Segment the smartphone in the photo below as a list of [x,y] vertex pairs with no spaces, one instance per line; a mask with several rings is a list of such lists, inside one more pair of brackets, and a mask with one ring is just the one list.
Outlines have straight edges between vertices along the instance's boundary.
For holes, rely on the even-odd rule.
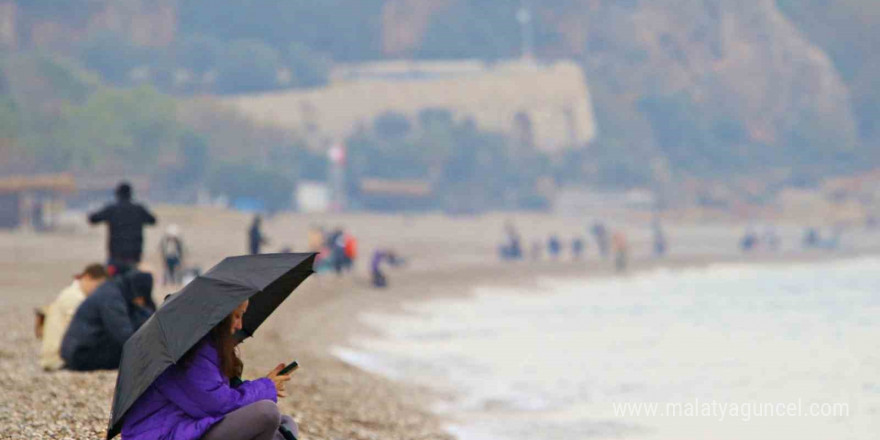
[[286,375],[293,371],[297,369],[299,365],[297,361],[293,361],[282,369],[278,374],[281,375]]

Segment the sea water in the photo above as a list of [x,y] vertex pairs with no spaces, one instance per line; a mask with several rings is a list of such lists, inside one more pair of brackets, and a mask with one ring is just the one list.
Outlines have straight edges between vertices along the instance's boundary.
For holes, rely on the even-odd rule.
[[335,352],[343,359],[392,378],[430,387],[447,396],[435,408],[449,423],[449,431],[462,440],[505,439],[734,439],[863,440],[880,438],[880,259],[869,258],[825,263],[763,266],[722,265],[699,269],[659,270],[617,278],[545,279],[529,289],[476,287],[471,298],[412,303],[404,314],[365,315],[361,319],[383,331],[384,338],[358,341]]

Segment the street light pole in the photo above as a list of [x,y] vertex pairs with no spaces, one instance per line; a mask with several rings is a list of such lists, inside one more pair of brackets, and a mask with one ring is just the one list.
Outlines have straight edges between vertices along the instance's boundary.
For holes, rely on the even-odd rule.
[[521,57],[526,60],[530,61],[534,60],[534,32],[532,11],[526,0],[523,0],[516,14],[516,18],[520,25],[522,36],[522,42]]

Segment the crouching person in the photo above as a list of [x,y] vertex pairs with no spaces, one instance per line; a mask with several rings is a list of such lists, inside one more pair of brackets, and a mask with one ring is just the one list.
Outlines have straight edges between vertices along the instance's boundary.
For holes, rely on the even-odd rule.
[[58,297],[46,308],[42,328],[42,340],[40,364],[45,371],[53,371],[62,368],[64,364],[60,351],[63,338],[76,311],[82,302],[89,296],[102,284],[106,281],[107,275],[106,269],[101,264],[93,264],[86,267],[82,273],[76,276],[74,281],[60,293]]
[[66,369],[84,371],[118,368],[124,343],[149,317],[156,310],[152,298],[153,276],[144,272],[130,272],[127,274],[113,279],[102,284],[79,306],[64,336],[61,346],[61,355]]
[[280,414],[276,404],[278,397],[285,397],[284,386],[291,376],[278,374],[284,365],[279,365],[264,378],[230,384],[241,375],[243,365],[236,352],[234,333],[242,328],[242,318],[249,302],[245,301],[213,329],[175,364],[166,369],[138,399],[125,415],[122,427],[122,440],[149,440],[163,438],[183,440],[289,440],[297,437],[297,426],[291,417]]

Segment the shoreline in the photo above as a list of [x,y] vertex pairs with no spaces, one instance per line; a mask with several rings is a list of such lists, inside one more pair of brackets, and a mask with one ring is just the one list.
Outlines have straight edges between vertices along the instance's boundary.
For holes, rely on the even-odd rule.
[[[436,270],[398,271],[389,275],[392,285],[386,290],[374,290],[366,286],[366,280],[321,280],[321,283],[331,284],[340,283],[329,290],[345,291],[337,295],[358,294],[357,301],[332,302],[343,298],[333,298],[324,306],[346,313],[349,308],[357,309],[354,319],[329,322],[333,329],[327,333],[334,336],[323,343],[319,355],[358,370],[360,374],[386,381],[396,390],[401,390],[415,399],[409,401],[420,415],[427,415],[431,425],[440,429],[438,438],[456,438],[447,428],[453,421],[429,409],[440,399],[453,399],[455,395],[446,394],[437,389],[428,389],[404,379],[392,379],[381,372],[369,369],[343,359],[338,350],[348,350],[369,354],[369,349],[356,343],[387,337],[381,331],[356,318],[362,314],[380,313],[384,315],[407,314],[406,305],[423,301],[453,298],[466,299],[474,295],[474,287],[535,287],[541,278],[607,279],[622,276],[636,276],[658,270],[697,270],[719,265],[778,266],[809,264],[822,264],[880,256],[880,250],[860,252],[832,253],[811,252],[779,255],[773,254],[750,257],[708,259],[703,257],[640,261],[624,274],[615,273],[610,262],[595,260],[575,262],[543,262],[534,265],[529,262],[498,262],[477,266],[440,268]],[[602,263],[598,266],[584,267],[596,263]],[[325,316],[322,312],[316,316]]]
[[[405,314],[407,303],[442,298],[468,298],[478,286],[534,286],[541,277],[588,278],[616,276],[610,261],[598,259],[590,248],[584,260],[500,262],[495,253],[495,244],[507,215],[462,219],[353,215],[345,217],[345,224],[361,239],[364,250],[390,245],[413,262],[388,271],[389,289],[373,290],[363,268],[368,257],[364,251],[354,273],[342,278],[327,273],[307,280],[241,348],[246,377],[262,376],[277,364],[297,359],[301,365],[289,385],[289,397],[279,403],[283,411],[292,414],[300,425],[303,439],[453,439],[442,417],[430,411],[432,402],[445,397],[438,391],[387,378],[356,367],[338,358],[332,351],[337,347],[351,348],[355,339],[383,338],[382,332],[359,319],[361,313]],[[49,302],[84,264],[102,259],[105,231],[92,229],[73,233],[0,233],[0,317],[0,378],[5,384],[0,410],[0,439],[101,438],[106,426],[116,374],[112,372],[78,373],[67,372],[43,373],[38,366],[39,342],[33,337],[32,320],[33,307]],[[880,254],[877,237],[858,241],[857,251],[757,253],[745,257],[731,251],[730,235],[713,230],[712,243],[705,244],[705,231],[692,232],[680,225],[681,251],[664,260],[641,258],[648,247],[644,240],[633,240],[634,259],[627,276],[657,269],[678,270],[720,264],[784,264],[832,261]],[[242,240],[227,240],[241,235],[249,218],[246,214],[174,207],[157,209],[161,221],[182,224],[189,244],[197,244],[190,255],[206,269],[224,256],[241,253]],[[269,237],[291,237],[294,250],[314,216],[286,216],[275,219],[266,224]],[[539,225],[541,230],[583,231],[583,221],[554,218]],[[161,229],[147,229],[145,244],[148,262],[156,267],[155,251]],[[159,299],[177,289],[157,288],[153,295]],[[694,242],[702,247],[689,256]],[[338,220],[323,218],[324,223],[337,224]],[[278,240],[277,249],[288,241]]]

